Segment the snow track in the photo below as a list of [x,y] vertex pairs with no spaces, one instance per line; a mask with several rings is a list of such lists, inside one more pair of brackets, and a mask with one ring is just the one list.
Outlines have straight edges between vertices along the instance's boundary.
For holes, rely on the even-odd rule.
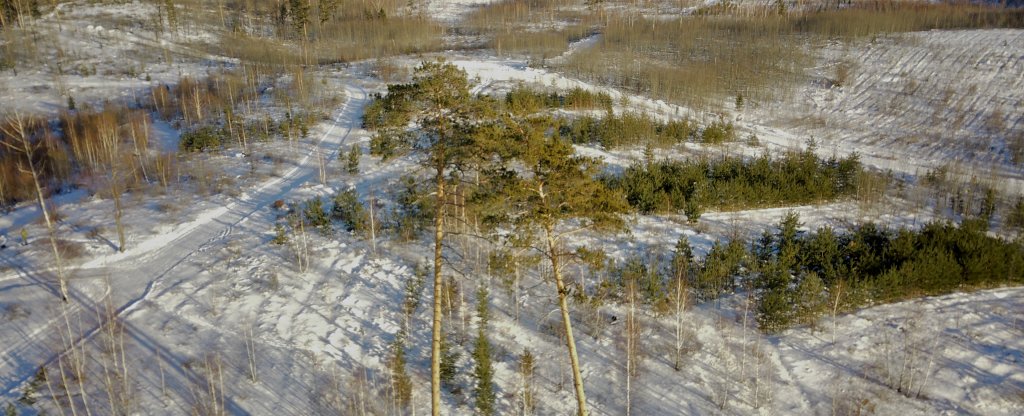
[[[67,307],[67,314],[78,316],[80,311],[91,311],[100,307],[107,293],[97,293],[93,284],[84,291],[75,283],[92,278],[108,279],[113,290],[110,294],[118,315],[125,319],[155,293],[166,287],[173,287],[203,271],[186,260],[215,243],[229,238],[235,228],[253,218],[265,229],[269,229],[274,220],[269,207],[273,201],[284,198],[291,190],[315,179],[318,173],[312,156],[322,148],[334,155],[359,125],[363,107],[369,99],[365,91],[358,87],[346,86],[347,100],[337,112],[332,122],[324,127],[317,145],[310,149],[296,166],[280,177],[264,183],[235,201],[199,215],[198,219],[177,227],[174,231],[139,243],[126,252],[94,259],[71,273],[70,285],[72,301]],[[35,373],[29,368],[57,359],[53,354],[47,359],[46,354],[61,344],[52,338],[65,325],[61,314],[44,323],[34,322],[32,330],[16,342],[5,342],[0,348],[0,354],[6,358],[0,362],[0,394],[9,397]],[[17,274],[31,284],[48,288],[51,293],[55,283],[26,267],[17,267]],[[96,321],[75,323],[88,327],[72,345],[77,345],[95,335],[102,328]],[[39,299],[40,304],[55,304],[59,302],[55,295],[47,299]],[[4,259],[11,264],[19,264],[13,259]],[[169,367],[177,365],[169,361]]]

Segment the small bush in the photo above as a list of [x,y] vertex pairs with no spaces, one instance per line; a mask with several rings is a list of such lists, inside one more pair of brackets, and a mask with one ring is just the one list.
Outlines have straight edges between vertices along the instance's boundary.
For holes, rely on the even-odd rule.
[[332,231],[331,221],[330,220],[325,212],[321,198],[318,196],[306,202],[303,212],[304,221],[305,221],[307,225],[317,228],[322,234],[327,235]]
[[730,142],[735,140],[735,133],[733,123],[719,120],[706,127],[701,133],[701,142],[708,144],[720,144],[726,142]]
[[346,231],[353,232],[360,232],[364,230],[368,227],[368,216],[363,206],[359,201],[358,196],[353,188],[340,192],[335,195],[331,212],[331,217],[344,223]]
[[194,152],[199,152],[222,147],[224,133],[212,127],[202,127],[202,128],[181,134],[180,143],[180,148],[185,151]]

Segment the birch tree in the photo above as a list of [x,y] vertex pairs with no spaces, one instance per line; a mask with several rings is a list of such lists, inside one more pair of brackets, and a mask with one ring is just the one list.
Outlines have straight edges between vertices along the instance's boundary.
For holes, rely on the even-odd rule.
[[111,111],[106,111],[97,118],[97,126],[104,163],[106,168],[106,181],[114,203],[114,217],[116,229],[118,236],[118,250],[123,253],[126,249],[125,227],[122,220],[123,214],[122,194],[124,187],[122,173],[121,147],[122,143],[118,133],[118,127],[117,116]]
[[32,119],[21,113],[16,111],[5,115],[0,131],[5,137],[1,142],[9,151],[24,156],[24,162],[18,161],[18,170],[29,173],[32,179],[37,203],[42,214],[47,230],[50,244],[57,267],[60,296],[64,302],[68,302],[69,297],[64,266],[57,242],[55,219],[51,217],[41,176],[40,168],[34,158],[37,149],[41,143],[34,143],[31,137]]

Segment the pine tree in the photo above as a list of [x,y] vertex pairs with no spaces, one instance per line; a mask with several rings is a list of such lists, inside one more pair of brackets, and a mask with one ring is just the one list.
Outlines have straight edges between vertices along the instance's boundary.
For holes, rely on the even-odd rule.
[[522,386],[522,390],[520,394],[521,406],[521,414],[532,414],[535,404],[535,394],[533,384],[533,378],[535,367],[535,359],[529,349],[525,348],[519,360],[519,370]]
[[358,197],[354,189],[348,189],[335,195],[331,212],[331,217],[344,223],[346,231],[360,233],[367,229],[369,219],[363,205],[359,202]]
[[178,21],[177,17],[176,8],[173,0],[164,0],[164,8],[166,11],[168,25],[172,32],[176,33],[178,26]]
[[412,381],[406,370],[405,345],[406,334],[400,332],[391,346],[392,354],[388,363],[388,367],[391,374],[391,383],[398,402],[403,406],[409,406],[412,396]]
[[356,145],[352,145],[352,146],[347,154],[346,168],[346,172],[352,175],[358,174],[359,170],[359,162],[361,154],[360,146]]
[[1008,227],[1019,230],[1024,229],[1024,197],[1018,198],[1011,211],[1007,214],[1005,222]]
[[489,318],[488,303],[488,291],[482,286],[477,292],[478,302],[477,308],[478,322],[478,333],[473,353],[474,363],[474,376],[476,383],[474,391],[476,398],[475,402],[478,414],[488,416],[493,415],[495,411],[496,396],[493,383],[494,372],[491,361],[490,345],[486,335],[486,329]]
[[[585,392],[570,318],[568,300],[569,290],[563,278],[563,270],[569,254],[564,247],[566,238],[581,229],[618,230],[624,227],[622,214],[630,210],[622,194],[609,188],[597,178],[600,161],[576,155],[570,142],[547,133],[552,130],[542,122],[521,122],[509,129],[512,135],[508,141],[518,145],[515,151],[524,171],[519,177],[511,180],[507,190],[513,206],[512,211],[518,213],[511,219],[518,242],[543,252],[549,260],[562,318],[577,402],[577,415],[587,415]],[[556,228],[570,219],[577,219],[569,229]]]
[[319,20],[321,24],[325,23],[333,17],[335,13],[338,6],[338,0],[320,0],[318,7]]
[[278,245],[283,245],[288,243],[288,237],[286,233],[285,227],[280,223],[276,223],[274,228],[275,230],[275,236],[272,241],[273,244]]
[[450,338],[447,334],[441,338],[440,346],[438,350],[440,354],[440,358],[438,362],[438,379],[441,385],[452,388],[457,372],[457,365],[461,355],[458,351],[452,348]]
[[308,0],[289,0],[289,5],[288,12],[292,20],[292,24],[295,32],[301,35],[304,41],[308,41],[308,30],[310,7]]
[[816,273],[812,272],[808,272],[802,276],[796,290],[796,297],[798,312],[798,319],[800,323],[812,326],[816,326],[817,319],[826,309],[828,300],[825,285]]
[[445,207],[450,204],[449,188],[457,177],[450,176],[466,171],[476,154],[475,134],[471,134],[472,127],[482,123],[482,111],[486,108],[474,100],[466,73],[454,65],[440,61],[424,62],[415,69],[411,95],[419,112],[414,115],[421,127],[422,139],[416,141],[415,149],[423,155],[421,163],[431,173],[434,186],[434,309],[433,313],[431,366],[432,370],[431,391],[432,415],[440,415],[440,397],[442,349],[442,289],[443,243],[445,235]]
[[332,228],[330,220],[323,207],[323,202],[320,196],[317,196],[306,202],[304,207],[303,216],[305,223],[316,228],[324,235],[328,235],[332,232]]

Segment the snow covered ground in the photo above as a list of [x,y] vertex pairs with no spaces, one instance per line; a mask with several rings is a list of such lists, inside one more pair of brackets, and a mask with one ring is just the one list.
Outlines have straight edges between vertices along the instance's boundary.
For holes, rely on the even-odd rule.
[[[109,230],[111,202],[78,191],[57,196],[61,236],[81,245],[82,255],[71,263],[72,302],[64,307],[57,300],[35,207],[26,203],[0,217],[0,316],[0,405],[15,402],[32,383],[39,365],[70,362],[74,350],[91,352],[84,365],[95,378],[102,374],[107,336],[99,323],[112,319],[122,322],[127,366],[138,414],[187,414],[210,401],[210,385],[223,390],[222,406],[229,414],[396,414],[389,399],[387,360],[403,319],[400,308],[407,283],[430,250],[424,242],[369,241],[340,231],[326,237],[311,233],[310,270],[298,272],[291,249],[271,243],[281,211],[271,207],[275,200],[296,203],[353,187],[363,199],[394,189],[400,176],[416,169],[410,157],[383,162],[366,155],[370,133],[359,128],[362,109],[381,84],[341,69],[325,76],[328,87],[344,92],[344,101],[295,148],[268,143],[265,152],[286,154],[281,166],[261,166],[262,175],[233,175],[245,163],[229,154],[212,155],[207,163],[225,167],[233,181],[221,195],[203,196],[176,190],[128,195],[129,251],[117,255]],[[743,315],[743,293],[692,308],[684,317],[685,358],[679,371],[673,369],[674,319],[642,311],[641,370],[632,383],[632,414],[655,415],[698,414],[957,414],[1016,415],[1024,412],[1024,288],[1005,288],[877,306],[774,336],[762,336]],[[809,87],[801,106],[780,116],[754,111],[737,122],[771,148],[800,147],[811,134],[822,141],[821,152],[860,152],[869,164],[913,174],[950,160],[990,167],[1010,187],[1020,173],[1006,162],[999,138],[979,142],[998,107],[1011,131],[1021,130],[1021,53],[1017,30],[914,33],[901,43],[886,38],[868,48],[832,51],[837,58],[860,61],[846,87]],[[186,63],[166,64],[157,53],[134,74],[110,72],[117,57],[163,44],[145,33],[97,27],[148,13],[141,4],[76,4],[62,15],[57,36],[80,50],[82,67],[97,74],[63,76],[56,85],[50,67],[0,78],[3,106],[51,115],[64,106],[63,87],[81,102],[98,103],[109,97],[126,100],[147,87],[229,61],[170,43],[177,57],[194,56]],[[464,305],[450,324],[473,334],[472,299],[477,285],[490,286],[499,414],[515,413],[522,384],[517,371],[519,355],[528,347],[536,358],[537,414],[572,414],[574,400],[562,342],[557,332],[556,296],[542,269],[530,268],[515,288],[496,276],[458,275]],[[627,237],[585,236],[576,243],[607,249],[612,258],[666,255],[679,237],[686,236],[700,256],[717,240],[735,232],[756,236],[792,209],[809,228],[868,220],[913,227],[934,218],[896,201],[875,208],[844,200],[823,205],[705,214],[696,229],[677,216],[637,216]],[[591,411],[601,415],[625,414],[624,308],[611,303],[576,305],[577,336]],[[522,82],[548,87],[598,89],[612,94],[618,111],[642,111],[663,119],[704,116],[681,107],[580,82],[549,70],[528,67],[524,61],[452,52],[450,59],[480,81],[474,92],[499,94]],[[412,316],[407,354],[415,414],[428,412],[430,310],[424,303]],[[471,414],[469,339],[457,339],[460,394],[445,392],[446,414]],[[641,151],[579,146],[578,151],[622,168],[641,158]],[[430,14],[453,20],[483,1],[430,1]],[[945,121],[966,114],[954,136],[944,137],[939,123],[917,141],[906,138],[934,117]],[[342,174],[336,155],[353,144],[363,148],[359,175]],[[95,382],[78,398],[90,397],[92,414],[110,413],[102,382]],[[155,126],[163,148],[175,149],[177,135],[172,125]],[[949,102],[958,112],[935,104],[945,84],[955,86]],[[328,183],[319,181],[318,154],[324,154],[331,173]],[[791,117],[805,110],[825,121],[810,123]],[[28,229],[31,245],[19,246],[18,232]],[[979,79],[973,88],[949,81],[961,78]],[[736,145],[730,150],[754,154],[760,150]],[[593,279],[572,268],[570,279]],[[879,106],[901,105],[902,113]],[[594,38],[572,45],[584,49]]]
[[[904,170],[911,168],[923,171],[945,165],[960,165],[964,170],[980,177],[1013,180],[1015,193],[1021,193],[1022,164],[1012,158],[1011,143],[1024,137],[1024,45],[1024,30],[991,30],[932,31],[890,36],[852,44],[836,44],[827,49],[825,63],[815,71],[816,78],[792,103],[773,105],[760,115],[805,137],[814,136],[826,148],[836,147],[843,152],[854,151],[890,162],[886,167]],[[842,85],[835,85],[837,71],[846,73]]]

